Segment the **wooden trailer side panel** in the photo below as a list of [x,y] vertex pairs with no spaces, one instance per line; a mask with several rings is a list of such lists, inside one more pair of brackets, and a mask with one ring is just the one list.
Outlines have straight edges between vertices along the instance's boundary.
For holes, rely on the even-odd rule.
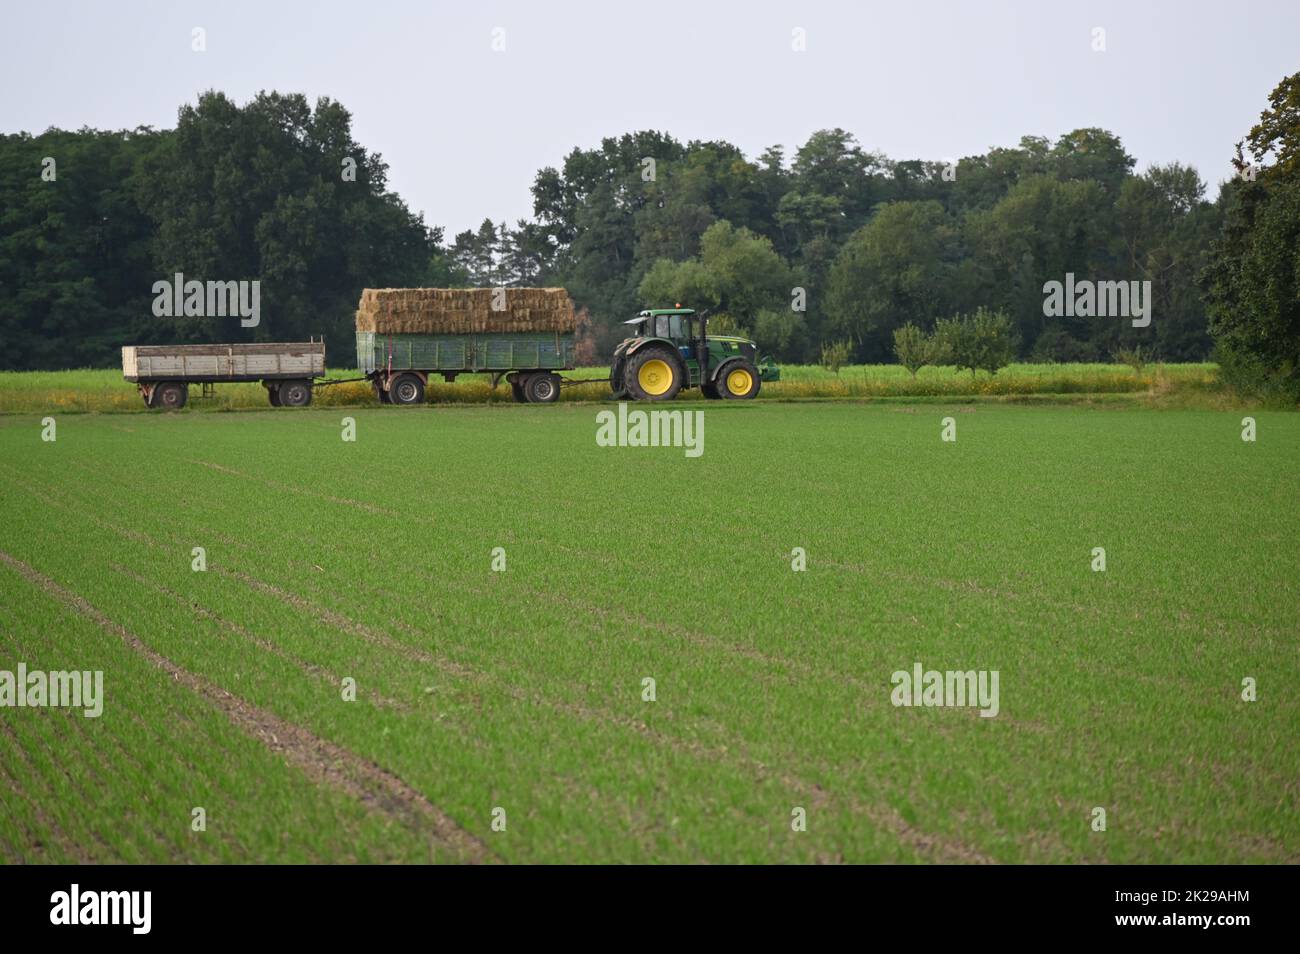
[[271,378],[309,379],[325,375],[325,357],[323,343],[268,343],[258,344],[147,346],[123,347],[123,373],[126,380],[231,381]]

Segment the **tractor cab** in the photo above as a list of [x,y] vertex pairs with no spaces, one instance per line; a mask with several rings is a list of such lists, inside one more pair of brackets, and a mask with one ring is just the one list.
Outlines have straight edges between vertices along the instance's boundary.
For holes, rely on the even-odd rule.
[[765,357],[760,359],[756,342],[736,336],[709,336],[707,330],[708,318],[692,309],[677,307],[670,309],[650,309],[625,322],[631,333],[615,350],[611,368],[611,387],[617,397],[631,397],[638,400],[669,400],[684,388],[699,387],[706,398],[748,399],[756,396],[763,381],[779,381],[779,370]]

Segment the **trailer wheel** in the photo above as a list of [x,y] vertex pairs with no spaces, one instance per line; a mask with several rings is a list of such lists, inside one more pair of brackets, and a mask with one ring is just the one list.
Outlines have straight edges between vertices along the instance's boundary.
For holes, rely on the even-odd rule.
[[657,401],[673,399],[682,387],[683,375],[675,354],[670,348],[650,345],[636,352],[626,364],[625,385],[630,396],[639,401]]
[[521,385],[515,381],[511,381],[510,384],[511,391],[514,401],[518,403],[525,403],[527,400],[523,389]]
[[526,378],[523,387],[527,400],[532,403],[553,403],[558,399],[560,392],[560,380],[557,375],[546,373],[537,373]]
[[306,406],[311,403],[312,393],[310,382],[296,379],[281,382],[278,389],[278,398],[281,406],[294,407]]
[[706,399],[716,400],[722,398],[715,383],[711,382],[704,382],[700,388],[703,395]]
[[278,407],[282,406],[278,385],[273,383],[266,386],[269,402],[271,406]]
[[398,376],[393,380],[389,389],[389,394],[391,402],[398,405],[414,405],[424,403],[424,384],[417,375],[406,373]]
[[760,388],[760,377],[757,368],[746,359],[742,358],[729,363],[722,368],[716,380],[716,386],[723,399],[750,399],[756,397]]
[[187,404],[188,386],[183,382],[166,381],[156,385],[153,392],[151,405],[152,407],[176,410],[183,408]]

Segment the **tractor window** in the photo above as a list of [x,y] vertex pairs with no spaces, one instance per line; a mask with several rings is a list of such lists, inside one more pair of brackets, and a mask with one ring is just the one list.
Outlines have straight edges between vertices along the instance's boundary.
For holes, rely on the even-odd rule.
[[669,337],[669,320],[670,316],[663,315],[655,316],[655,336],[660,337]]
[[671,316],[669,325],[671,338],[679,340],[690,336],[687,328],[688,322],[683,316],[677,315]]

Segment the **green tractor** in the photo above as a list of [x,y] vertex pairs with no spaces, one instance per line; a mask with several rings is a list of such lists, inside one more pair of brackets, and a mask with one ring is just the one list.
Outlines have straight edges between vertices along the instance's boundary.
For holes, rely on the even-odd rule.
[[671,400],[681,389],[698,387],[708,399],[751,399],[759,393],[761,381],[779,381],[780,371],[767,356],[759,357],[756,343],[741,337],[707,335],[707,318],[688,308],[646,310],[624,324],[632,326],[632,335],[619,344],[613,355],[610,382],[615,397],[647,401]]

